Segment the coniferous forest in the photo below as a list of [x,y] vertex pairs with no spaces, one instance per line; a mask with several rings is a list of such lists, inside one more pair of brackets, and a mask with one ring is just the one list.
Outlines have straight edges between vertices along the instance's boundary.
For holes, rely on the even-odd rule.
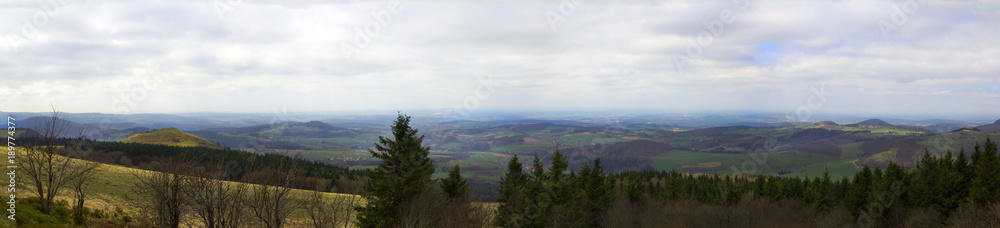
[[[499,202],[490,225],[468,214],[455,214],[450,216],[471,216],[466,224],[474,226],[527,227],[844,227],[936,227],[943,226],[972,227],[995,226],[1000,218],[1000,159],[995,141],[987,139],[970,154],[963,150],[955,154],[950,152],[940,157],[925,153],[915,167],[905,167],[892,163],[885,169],[865,167],[852,178],[833,179],[828,174],[811,178],[794,178],[771,176],[692,175],[671,171],[635,171],[612,174],[605,173],[599,159],[579,167],[569,167],[567,159],[559,150],[554,151],[551,164],[543,164],[537,155],[528,166],[515,155],[509,160],[506,175],[500,181]],[[395,139],[383,138],[379,151],[371,151],[384,160],[377,170],[369,173],[370,180],[365,197],[375,203],[359,208],[359,225],[363,227],[407,227],[412,218],[400,208],[410,207],[425,192],[456,192],[454,182],[462,177],[453,174],[441,182],[441,188],[430,187],[429,173],[425,172],[426,160],[420,156],[421,149],[416,131],[408,127],[408,117],[401,116],[394,126]],[[446,219],[426,222],[433,226],[453,223],[436,223]],[[390,188],[404,185],[410,188]]]

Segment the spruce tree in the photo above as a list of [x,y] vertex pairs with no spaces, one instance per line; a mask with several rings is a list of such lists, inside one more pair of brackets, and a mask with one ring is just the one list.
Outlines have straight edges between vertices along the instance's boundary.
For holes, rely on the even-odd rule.
[[450,199],[455,200],[460,199],[465,196],[468,192],[468,186],[467,179],[463,178],[461,175],[460,167],[457,165],[450,171],[447,178],[441,178],[441,187],[448,197]]
[[865,205],[869,202],[869,193],[871,189],[873,181],[873,173],[870,167],[866,166],[858,173],[857,173],[847,195],[846,202],[846,207],[853,216],[857,218],[863,210]]
[[[543,207],[542,211],[545,219],[551,219],[562,223],[552,224],[552,226],[571,226],[576,227],[583,216],[583,212],[577,204],[580,194],[579,189],[573,187],[574,181],[574,176],[565,174],[569,165],[568,158],[563,155],[560,150],[556,149],[553,153],[553,159],[552,164],[549,169],[548,177],[542,194],[548,196],[542,198],[550,198],[551,202],[547,207]],[[551,224],[546,220],[545,224]]]
[[368,150],[372,155],[382,161],[375,170],[370,170],[367,174],[370,179],[364,187],[364,191],[362,195],[367,202],[364,206],[357,207],[357,227],[397,227],[398,207],[420,193],[429,189],[433,183],[431,176],[434,170],[434,166],[428,156],[430,148],[422,146],[423,135],[417,136],[418,131],[409,126],[410,117],[399,113],[397,118],[392,127],[392,138],[380,136],[375,150]]
[[980,206],[984,206],[996,202],[1000,199],[1000,158],[997,153],[997,145],[988,138],[982,147],[977,143],[973,157],[973,178],[970,184],[970,195],[973,201]]
[[508,169],[506,174],[499,182],[500,187],[498,200],[499,204],[495,220],[495,225],[502,227],[513,227],[512,219],[523,211],[523,204],[520,204],[522,187],[526,184],[527,177],[523,172],[523,165],[519,162],[518,158],[515,154],[508,162]]
[[613,183],[605,176],[600,158],[594,161],[592,166],[588,163],[581,168],[579,179],[580,184],[579,189],[584,192],[585,196],[584,201],[584,225],[588,227],[599,227],[602,217],[603,212],[608,208],[613,200],[612,189],[613,191]]
[[522,196],[519,203],[521,208],[519,216],[512,219],[513,227],[546,227],[546,221],[548,210],[551,206],[553,200],[550,194],[545,194],[548,183],[548,175],[546,173],[539,157],[535,155],[530,175],[526,184],[523,188]]

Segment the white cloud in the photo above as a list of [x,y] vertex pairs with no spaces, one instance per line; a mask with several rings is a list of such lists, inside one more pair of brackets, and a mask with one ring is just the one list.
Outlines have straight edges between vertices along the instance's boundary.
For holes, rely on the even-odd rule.
[[[51,104],[69,112],[115,112],[116,102],[145,81],[142,71],[152,64],[159,64],[163,82],[133,107],[133,112],[265,111],[286,106],[291,111],[425,109],[445,109],[473,94],[480,76],[491,75],[500,85],[495,94],[480,104],[486,108],[594,108],[679,109],[792,111],[810,95],[810,87],[825,84],[838,93],[823,110],[838,112],[999,112],[998,107],[986,108],[1000,93],[1000,45],[994,39],[1000,35],[1000,14],[982,9],[983,4],[954,1],[925,3],[885,39],[878,27],[879,20],[892,22],[892,2],[816,2],[754,1],[746,11],[727,1],[708,3],[689,1],[612,3],[587,1],[552,29],[545,12],[559,10],[559,2],[401,2],[402,10],[349,62],[343,57],[343,44],[352,44],[358,30],[375,19],[371,13],[386,9],[386,2],[295,3],[244,1],[220,18],[211,1],[164,1],[66,2],[30,39],[22,35],[23,20],[43,11],[33,1],[0,2],[0,68],[3,111],[46,111]],[[690,41],[707,29],[702,22],[718,19],[728,8],[735,18],[679,72],[671,56],[685,53]],[[23,40],[14,53],[8,40],[12,36]]]

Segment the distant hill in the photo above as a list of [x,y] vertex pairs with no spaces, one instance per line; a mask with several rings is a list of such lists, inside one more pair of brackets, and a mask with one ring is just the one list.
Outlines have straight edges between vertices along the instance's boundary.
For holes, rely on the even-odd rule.
[[997,120],[997,121],[991,124],[984,125],[976,127],[978,129],[985,132],[1000,132],[1000,120]]
[[[93,139],[99,139],[107,136],[105,134],[94,128],[83,125],[63,118],[58,118],[56,125],[65,127],[57,137],[64,137],[73,138],[82,136]],[[15,123],[18,129],[32,129],[38,131],[43,128],[45,128],[53,124],[53,120],[52,117],[38,116],[28,118],[19,120]]]
[[846,127],[869,128],[887,127],[895,129],[901,129],[905,130],[923,132],[927,134],[933,134],[938,132],[926,128],[915,126],[894,125],[880,119],[871,119],[863,121],[853,124],[848,124],[843,126]]
[[893,125],[880,119],[870,119],[863,121],[853,124],[844,125],[847,127],[863,127],[867,126],[868,127],[889,126],[895,126]]
[[[321,121],[312,121],[308,122],[282,122],[278,123],[243,127],[216,128],[191,131],[191,134],[216,142],[225,147],[237,148],[258,147],[269,149],[288,149],[292,150],[315,149],[338,149],[353,148],[364,142],[357,137],[363,137],[365,133],[371,134],[378,133],[369,129],[363,130],[357,130],[331,125]],[[340,144],[334,138],[350,142],[357,142],[354,144]],[[315,143],[300,143],[302,139],[320,139],[312,141]]]
[[939,123],[937,124],[933,124],[926,127],[925,128],[941,133],[954,131],[955,130],[965,128],[973,128],[976,126],[964,123]]
[[830,121],[821,121],[816,123],[813,125],[822,126],[840,126],[834,122]]
[[175,128],[166,128],[133,135],[121,140],[121,142],[128,142],[139,143],[154,144],[178,146],[185,146],[189,147],[198,146],[221,149],[221,147],[212,142],[202,138],[182,131]]

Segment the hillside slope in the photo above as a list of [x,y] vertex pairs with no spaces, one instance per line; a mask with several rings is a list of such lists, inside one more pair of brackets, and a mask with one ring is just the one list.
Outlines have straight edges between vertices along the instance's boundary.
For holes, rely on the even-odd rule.
[[977,128],[983,131],[988,132],[1000,132],[1000,120],[997,120],[997,121],[991,124],[984,125],[976,127]]
[[[132,192],[133,184],[138,182],[139,176],[145,176],[154,174],[158,172],[107,164],[102,164],[93,171],[92,177],[84,187],[86,194],[85,208],[98,209],[110,213],[119,209],[132,216],[144,212],[135,207],[134,202],[148,200],[147,196],[137,196]],[[289,227],[306,227],[310,225],[308,216],[303,210],[297,210],[288,217],[287,223]],[[343,198],[353,198],[361,196],[348,194],[321,192],[323,198],[331,201]],[[18,198],[36,197],[38,195],[23,185],[17,185]],[[74,193],[67,188],[63,188],[55,199],[73,202]],[[294,197],[302,197],[315,191],[292,189],[290,194]],[[196,224],[196,217],[191,216],[184,218],[188,223]],[[239,182],[222,181],[227,185],[232,185]],[[359,205],[364,203],[364,199],[357,199]]]
[[212,142],[202,138],[179,130],[175,128],[166,128],[133,135],[121,140],[121,142],[128,142],[139,143],[154,144],[191,147],[198,146],[221,149],[221,147]]

